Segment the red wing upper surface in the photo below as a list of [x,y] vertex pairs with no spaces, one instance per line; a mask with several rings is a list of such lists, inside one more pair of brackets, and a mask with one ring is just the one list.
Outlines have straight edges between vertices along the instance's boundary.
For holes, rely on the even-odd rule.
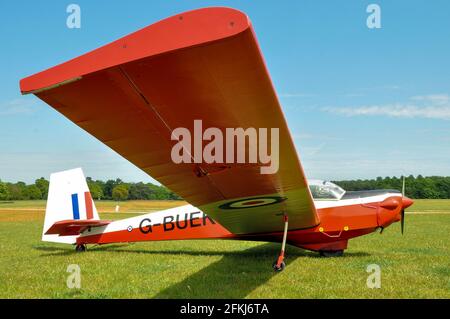
[[[177,15],[161,21],[84,55],[22,80],[20,84],[22,93],[33,93],[66,117],[183,198],[209,215],[230,231],[237,234],[256,233],[283,230],[282,214],[289,214],[289,229],[307,228],[318,224],[318,219],[305,177],[250,22],[246,15],[236,10],[225,8],[206,8]],[[194,120],[202,120],[202,128],[215,127],[224,132],[226,128],[279,128],[279,171],[274,174],[260,174],[261,162],[250,164],[236,164],[174,163],[171,157],[172,147],[178,142],[171,140],[172,131],[180,126],[193,132]]]

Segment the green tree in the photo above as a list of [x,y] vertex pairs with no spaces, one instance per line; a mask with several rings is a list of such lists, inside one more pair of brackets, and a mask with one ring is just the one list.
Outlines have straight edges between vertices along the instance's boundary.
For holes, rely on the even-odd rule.
[[4,200],[9,199],[10,195],[9,190],[6,184],[0,181],[0,200]]
[[7,184],[9,191],[10,195],[10,199],[15,200],[22,200],[29,199],[28,196],[26,188],[26,184],[23,182],[18,182],[14,184],[10,183]]
[[49,180],[48,182],[45,178],[41,177],[35,181],[35,184],[39,189],[41,193],[41,199],[47,199],[49,187]]
[[127,199],[129,194],[127,185],[125,184],[120,184],[116,186],[115,186],[112,191],[112,198],[117,201],[123,201]]
[[148,200],[152,198],[153,192],[149,185],[141,182],[137,183],[134,183],[130,185],[129,190],[129,199],[134,200],[141,200],[143,199]]
[[32,184],[33,185],[28,185],[26,188],[27,199],[35,200],[40,199],[42,198],[42,194],[40,190],[36,185]]
[[101,185],[95,181],[94,181],[91,179],[87,179],[87,183],[92,197],[94,199],[100,200],[103,196],[103,190]]
[[109,180],[104,184],[103,189],[103,193],[106,199],[113,199],[113,195],[112,193],[114,188],[119,185],[123,183],[121,179],[117,178],[116,180]]
[[[427,177],[420,175],[416,177],[410,175],[405,178],[405,195],[411,198],[415,198],[420,199],[424,198],[435,199],[450,199],[450,177],[431,176]],[[336,183],[348,191],[379,189],[394,189],[400,191],[402,190],[403,176],[399,177],[387,177],[383,179],[379,177],[375,180],[363,180],[337,181]]]

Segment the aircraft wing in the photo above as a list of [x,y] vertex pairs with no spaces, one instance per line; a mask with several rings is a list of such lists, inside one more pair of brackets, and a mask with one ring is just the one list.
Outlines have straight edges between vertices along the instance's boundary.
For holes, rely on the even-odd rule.
[[[22,93],[33,93],[66,117],[170,189],[213,218],[232,233],[244,234],[279,231],[283,229],[282,213],[289,215],[289,230],[316,226],[319,222],[301,165],[248,16],[239,11],[226,8],[207,8],[180,14],[161,21],[79,57],[21,80],[20,85]],[[194,120],[202,120],[203,129],[213,127],[225,132],[227,128],[279,128],[279,170],[273,174],[261,174],[262,160],[252,164],[236,163],[217,164],[187,163],[175,164],[171,157],[171,151],[177,141],[170,139],[175,128],[185,128],[194,133]]]

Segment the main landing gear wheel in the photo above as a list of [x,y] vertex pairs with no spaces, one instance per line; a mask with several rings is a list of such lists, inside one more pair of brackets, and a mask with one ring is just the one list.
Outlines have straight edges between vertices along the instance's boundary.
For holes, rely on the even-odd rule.
[[286,266],[285,262],[283,261],[282,261],[279,266],[277,261],[275,261],[272,266],[275,272],[281,272]]
[[341,257],[343,254],[344,250],[321,250],[320,252],[319,250],[320,256],[325,257]]
[[75,247],[76,252],[85,252],[86,250],[86,245],[82,244],[80,244],[76,245],[76,249]]

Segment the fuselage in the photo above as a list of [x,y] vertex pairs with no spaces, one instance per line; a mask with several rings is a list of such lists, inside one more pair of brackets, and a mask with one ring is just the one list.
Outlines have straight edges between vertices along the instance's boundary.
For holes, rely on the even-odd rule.
[[[315,199],[314,204],[321,223],[314,227],[306,229],[289,229],[287,240],[289,244],[314,251],[327,250],[346,250],[348,239],[370,233],[380,228],[384,228],[401,219],[401,210],[413,204],[411,200],[403,196],[400,192],[393,190],[376,190],[372,191],[346,192],[340,199]],[[100,244],[124,242],[194,239],[233,239],[278,242],[282,241],[282,232],[239,235],[233,234],[191,204],[112,222],[106,226],[86,230],[76,241],[80,244],[96,243]]]

